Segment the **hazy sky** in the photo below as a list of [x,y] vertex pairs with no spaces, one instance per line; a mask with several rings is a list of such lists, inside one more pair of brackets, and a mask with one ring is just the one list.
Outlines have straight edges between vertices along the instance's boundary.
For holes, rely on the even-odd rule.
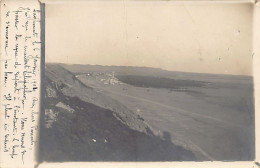
[[231,4],[226,3],[222,4],[218,3],[196,3],[165,1],[92,1],[72,4],[70,3],[46,4],[46,62],[58,62],[74,64],[124,65],[125,66],[141,66],[156,67],[169,70],[210,73],[231,74],[242,74],[251,75],[252,71],[252,18],[253,10],[252,5],[247,3]]

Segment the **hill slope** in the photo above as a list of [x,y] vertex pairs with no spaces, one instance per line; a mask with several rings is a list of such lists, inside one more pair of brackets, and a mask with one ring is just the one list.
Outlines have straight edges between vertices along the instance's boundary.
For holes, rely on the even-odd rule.
[[116,101],[96,91],[90,87],[86,86],[79,81],[68,71],[58,65],[53,64],[46,67],[45,86],[46,90],[45,97],[45,129],[41,131],[40,158],[43,161],[132,161],[163,161],[186,160],[196,160],[193,153],[179,146],[174,145],[170,140],[167,132],[164,132],[164,138],[159,138],[153,134],[143,120],[134,115],[131,111]]

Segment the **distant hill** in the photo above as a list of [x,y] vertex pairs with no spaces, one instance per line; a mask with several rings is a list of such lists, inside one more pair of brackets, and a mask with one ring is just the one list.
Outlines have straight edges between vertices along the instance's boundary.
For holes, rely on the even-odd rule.
[[165,70],[158,68],[144,67],[122,66],[112,66],[92,65],[70,64],[59,64],[63,67],[67,69],[73,73],[78,74],[92,72],[114,72],[119,75],[134,75],[147,76],[162,77],[167,78],[182,79],[186,79],[204,81],[215,81],[220,82],[223,80],[227,81],[228,80],[251,80],[251,82],[253,78],[251,76],[237,75],[212,74],[202,73],[181,72],[177,71],[171,71]]

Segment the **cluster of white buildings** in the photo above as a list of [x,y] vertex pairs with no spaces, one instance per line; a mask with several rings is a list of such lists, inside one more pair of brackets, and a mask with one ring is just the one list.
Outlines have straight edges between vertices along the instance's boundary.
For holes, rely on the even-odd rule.
[[123,84],[115,77],[115,73],[114,72],[110,73],[103,73],[97,72],[99,73],[88,73],[86,74],[86,78],[91,78],[91,79],[95,78],[95,80],[105,85],[116,85]]

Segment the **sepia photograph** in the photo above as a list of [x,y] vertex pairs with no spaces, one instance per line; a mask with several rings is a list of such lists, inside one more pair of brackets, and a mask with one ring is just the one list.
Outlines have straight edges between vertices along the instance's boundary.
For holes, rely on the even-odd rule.
[[43,96],[44,113],[41,124],[39,157],[41,162],[141,162],[172,161],[253,161],[255,157],[255,115],[253,69],[253,4],[248,2],[230,3],[208,2],[140,1],[90,1],[49,3],[45,4],[45,63],[43,81],[44,92]]

